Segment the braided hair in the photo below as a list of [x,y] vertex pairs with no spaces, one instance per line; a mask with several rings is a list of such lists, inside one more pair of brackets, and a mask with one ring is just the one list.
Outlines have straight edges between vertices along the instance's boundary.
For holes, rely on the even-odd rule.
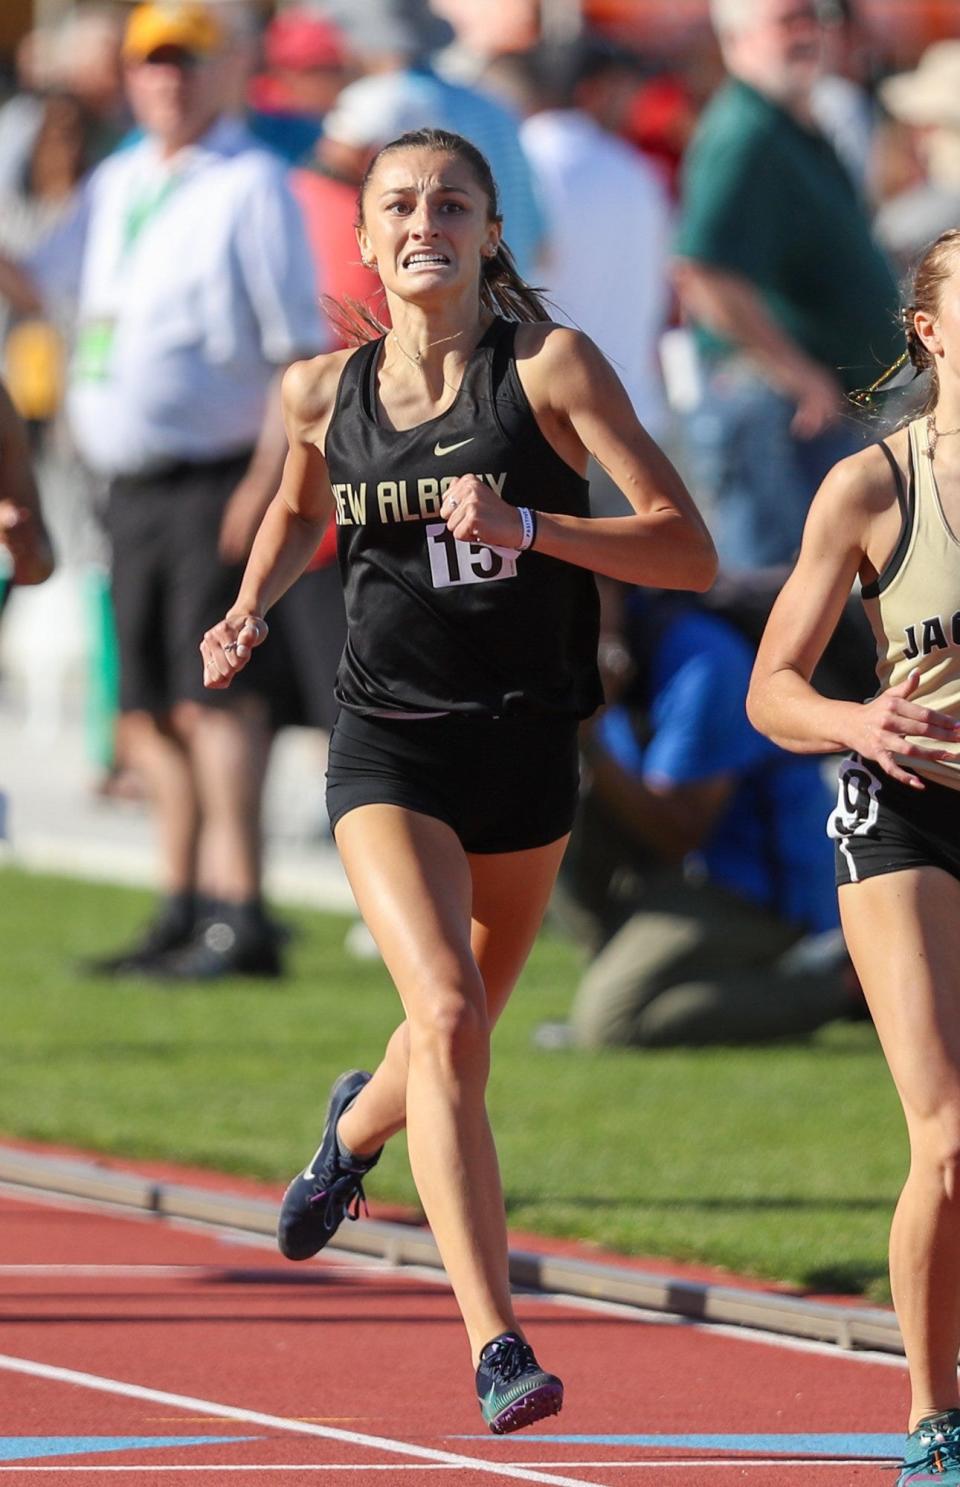
[[[480,150],[462,135],[439,128],[424,128],[407,132],[382,147],[369,163],[359,188],[356,226],[364,226],[364,197],[369,182],[383,156],[409,149],[432,150],[466,162],[487,199],[489,221],[502,222],[497,188],[490,165]],[[483,258],[481,263],[480,304],[482,308],[510,321],[548,322],[553,319],[542,300],[540,291],[526,283],[520,274],[510,250],[501,238],[495,254]],[[347,297],[343,302],[325,298],[324,306],[333,324],[349,344],[360,344],[385,334],[390,329],[366,304]]]
[[944,232],[924,250],[913,272],[909,302],[903,305],[900,314],[901,324],[906,341],[906,350],[870,387],[852,395],[854,401],[862,407],[869,407],[875,396],[909,363],[914,367],[914,378],[930,373],[930,380],[923,406],[909,417],[926,416],[934,411],[939,397],[939,379],[935,360],[916,331],[915,318],[919,311],[935,319],[940,310],[943,288],[955,268],[960,247],[960,229],[954,228]]

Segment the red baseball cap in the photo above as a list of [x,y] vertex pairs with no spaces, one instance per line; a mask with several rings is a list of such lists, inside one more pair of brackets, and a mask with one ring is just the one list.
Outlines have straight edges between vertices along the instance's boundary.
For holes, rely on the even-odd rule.
[[315,12],[304,8],[282,10],[269,24],[264,35],[264,56],[268,68],[276,70],[303,71],[325,68],[335,69],[343,66],[346,59],[345,47],[339,31],[329,20]]

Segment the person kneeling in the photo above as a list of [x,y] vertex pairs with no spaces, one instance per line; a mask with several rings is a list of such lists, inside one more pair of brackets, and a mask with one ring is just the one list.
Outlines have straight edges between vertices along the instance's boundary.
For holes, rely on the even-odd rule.
[[633,590],[623,601],[622,634],[602,644],[616,669],[622,696],[581,730],[586,782],[575,829],[553,904],[556,914],[591,953],[566,1026],[546,1025],[536,1035],[542,1046],[657,1046],[755,1042],[803,1034],[862,1009],[839,931],[836,903],[823,862],[831,850],[822,830],[832,801],[820,761],[790,755],[760,736],[747,721],[744,704],[753,656],[749,643],[731,624],[690,598]]

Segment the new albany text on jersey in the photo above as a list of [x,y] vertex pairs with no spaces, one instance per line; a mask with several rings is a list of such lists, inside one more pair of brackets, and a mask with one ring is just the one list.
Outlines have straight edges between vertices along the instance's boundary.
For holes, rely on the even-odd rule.
[[[458,476],[451,475],[440,478],[430,477],[398,481],[384,480],[371,487],[368,482],[332,484],[332,490],[336,504],[337,525],[364,525],[373,518],[374,509],[380,522],[386,524],[426,520],[437,516],[446,490]],[[507,478],[507,472],[497,474],[483,473],[477,477],[484,481],[502,498]],[[367,500],[372,492],[372,502]]]

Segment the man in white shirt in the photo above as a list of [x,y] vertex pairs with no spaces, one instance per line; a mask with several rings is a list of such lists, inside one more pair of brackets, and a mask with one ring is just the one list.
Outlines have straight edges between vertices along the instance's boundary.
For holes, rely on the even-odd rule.
[[77,308],[77,335],[67,406],[78,448],[91,467],[109,481],[107,524],[113,550],[112,583],[118,630],[124,736],[149,788],[160,830],[164,900],[145,936],[133,948],[92,965],[99,972],[204,977],[233,973],[275,975],[280,969],[276,938],[260,902],[260,798],[275,713],[270,707],[277,653],[235,698],[204,690],[196,647],[203,632],[231,602],[250,541],[278,481],[285,447],[278,400],[279,373],[290,361],[323,348],[313,269],[301,221],[279,161],[257,147],[240,122],[223,113],[230,74],[223,35],[214,14],[199,4],[144,4],[131,12],[124,44],[128,97],[144,137],[105,160],[86,182],[77,211],[36,250],[22,272],[0,263],[0,289],[23,306],[74,296]]
[[[672,216],[666,187],[652,164],[614,132],[636,84],[639,62],[599,40],[589,39],[545,48],[534,58],[527,116],[521,127],[521,144],[532,166],[547,218],[547,246],[540,279],[556,317],[588,333],[615,367],[643,424],[655,439],[665,437],[667,412],[659,364],[659,342],[666,324],[670,301],[668,265]],[[591,482],[594,505],[611,501],[622,510],[600,471],[592,471]]]

